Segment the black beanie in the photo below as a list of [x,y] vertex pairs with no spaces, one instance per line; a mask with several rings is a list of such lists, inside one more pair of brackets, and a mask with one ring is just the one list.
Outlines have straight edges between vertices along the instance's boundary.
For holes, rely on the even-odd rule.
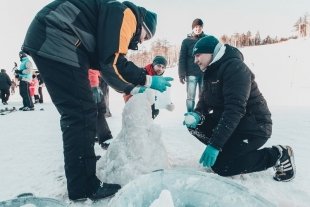
[[144,17],[143,24],[145,28],[150,36],[151,37],[153,37],[155,34],[157,23],[157,17],[156,13],[146,10],[145,16]]
[[160,64],[165,66],[165,68],[167,64],[167,60],[162,56],[156,56],[153,60],[153,65],[157,65]]
[[24,51],[20,51],[19,54],[19,56],[20,58],[27,57],[27,55]]
[[219,40],[213,36],[205,36],[196,42],[195,46],[194,46],[192,55],[203,53],[212,54],[214,53],[214,50],[217,45],[219,42]]
[[193,19],[192,25],[192,29],[196,26],[198,25],[202,27],[203,27],[203,21],[201,19],[197,18],[194,20]]

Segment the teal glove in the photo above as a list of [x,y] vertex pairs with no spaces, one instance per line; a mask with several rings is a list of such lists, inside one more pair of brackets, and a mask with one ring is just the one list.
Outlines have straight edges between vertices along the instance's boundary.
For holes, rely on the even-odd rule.
[[219,153],[219,150],[215,148],[210,145],[208,145],[202,155],[199,162],[201,164],[205,167],[212,167],[214,164],[216,160]]
[[157,90],[161,92],[167,91],[166,90],[167,87],[171,87],[171,85],[172,84],[168,83],[174,79],[170,77],[154,76],[151,76],[150,83],[150,88]]
[[140,93],[144,93],[147,88],[144,86],[138,86],[134,87],[131,91],[130,94],[133,95]]
[[99,103],[101,102],[103,97],[103,93],[100,87],[93,87],[91,88],[93,95],[93,100],[96,102],[94,103]]
[[188,112],[184,114],[185,117],[184,118],[183,125],[186,125],[186,127],[191,128],[196,128],[199,123],[200,123],[201,119],[200,115],[198,113],[192,112]]

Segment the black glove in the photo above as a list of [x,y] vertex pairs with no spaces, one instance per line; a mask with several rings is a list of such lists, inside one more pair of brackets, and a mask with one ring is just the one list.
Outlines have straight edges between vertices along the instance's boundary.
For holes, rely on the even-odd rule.
[[186,81],[185,76],[180,76],[179,78],[181,83],[184,84]]
[[15,70],[15,74],[22,74],[22,71],[17,69]]
[[103,93],[100,87],[92,87],[93,98],[94,100],[97,104],[101,102],[103,97]]

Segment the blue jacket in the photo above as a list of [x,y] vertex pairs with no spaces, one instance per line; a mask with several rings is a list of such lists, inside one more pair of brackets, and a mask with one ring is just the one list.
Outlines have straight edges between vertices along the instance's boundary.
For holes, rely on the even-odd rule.
[[28,82],[31,82],[32,78],[32,64],[29,59],[28,57],[23,57],[21,61],[21,63],[19,68],[20,72],[19,75],[20,79]]

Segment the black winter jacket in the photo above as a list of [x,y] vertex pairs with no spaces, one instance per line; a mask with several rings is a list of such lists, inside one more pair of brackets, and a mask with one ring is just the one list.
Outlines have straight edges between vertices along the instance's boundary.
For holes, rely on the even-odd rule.
[[146,78],[145,70],[136,66],[125,58],[128,49],[137,49],[137,46],[141,32],[142,24],[146,11],[143,7],[139,7],[129,2],[122,2],[107,0],[56,0],[44,7],[35,17],[28,30],[23,46],[23,50],[28,53],[33,53],[43,57],[71,65],[75,67],[92,68],[100,69],[106,82],[118,91],[128,93],[136,85],[144,85]]
[[199,69],[198,65],[194,63],[194,58],[192,54],[193,52],[193,48],[195,44],[198,40],[206,35],[203,33],[197,36],[192,33],[193,34],[189,34],[186,39],[183,40],[182,43],[179,56],[179,63],[178,67],[179,77],[192,76],[202,76],[203,74],[201,70]]
[[3,90],[7,90],[9,89],[11,85],[11,81],[9,75],[8,77],[7,73],[3,72],[0,72],[0,89]]
[[208,66],[204,74],[203,90],[198,102],[195,110],[205,116],[206,132],[207,136],[210,137],[209,144],[219,149],[221,149],[234,132],[248,139],[252,137],[259,137],[268,138],[271,136],[272,126],[271,114],[268,108],[266,101],[258,88],[254,75],[243,61],[243,56],[238,49],[225,44],[226,48],[224,55],[219,60]]

